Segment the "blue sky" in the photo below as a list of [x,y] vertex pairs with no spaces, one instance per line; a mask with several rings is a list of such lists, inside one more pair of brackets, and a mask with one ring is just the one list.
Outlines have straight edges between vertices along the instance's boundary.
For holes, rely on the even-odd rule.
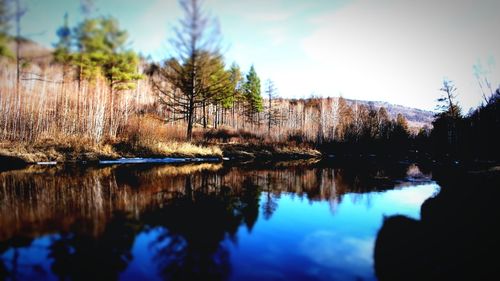
[[[425,109],[434,110],[442,80],[446,78],[454,80],[458,89],[459,99],[465,111],[481,102],[481,95],[472,66],[481,62],[483,75],[488,77],[495,88],[500,84],[500,73],[496,62],[500,59],[500,37],[498,31],[500,24],[500,0],[459,1],[449,0],[315,0],[257,0],[249,1],[227,0],[205,0],[205,8],[219,19],[226,49],[225,56],[228,64],[235,61],[246,71],[253,63],[262,80],[273,79],[282,97],[335,96],[368,100],[380,100]],[[168,40],[172,27],[182,14],[176,0],[95,0],[97,10],[95,15],[111,15],[119,19],[120,25],[128,31],[132,48],[158,61],[169,56]],[[79,9],[80,0],[23,0],[28,12],[23,21],[23,32],[34,40],[49,46],[56,40],[55,31],[62,22],[64,13],[68,11],[71,26],[82,20]]]

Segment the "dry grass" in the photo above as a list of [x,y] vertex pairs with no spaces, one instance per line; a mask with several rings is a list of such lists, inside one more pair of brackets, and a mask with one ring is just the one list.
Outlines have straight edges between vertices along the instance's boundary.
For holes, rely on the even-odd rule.
[[210,157],[208,156],[222,157],[222,151],[219,147],[215,146],[211,146],[205,147],[185,142],[180,143],[178,142],[171,142],[169,143],[159,142],[156,146],[157,151],[161,154],[166,155],[176,155],[192,157]]
[[124,157],[222,157],[222,151],[216,146],[205,146],[184,142],[178,140],[179,130],[178,128],[165,125],[159,120],[149,117],[135,117],[130,120],[126,130],[117,138],[108,138],[96,143],[93,139],[77,135],[71,136],[64,134],[56,134],[52,137],[42,136],[32,142],[0,141],[0,158],[13,159],[18,159],[29,163],[51,161],[63,162],[72,161],[96,161],[102,159],[114,159]]
[[261,133],[257,133],[244,129],[240,129],[236,130],[232,128],[228,127],[221,127],[217,129],[210,129],[203,132],[195,135],[197,140],[202,141],[216,143],[262,143],[266,139],[266,135]]
[[88,139],[77,137],[69,137],[59,138],[44,138],[32,143],[24,143],[4,141],[0,145],[0,156],[5,156],[17,158],[29,163],[51,161],[65,162],[66,161],[94,161],[101,159],[117,158],[119,156],[110,144],[102,143],[96,144]]
[[53,161],[61,162],[76,161],[95,161],[105,159],[114,159],[124,157],[212,157],[218,158],[222,157],[222,150],[216,146],[205,147],[184,142],[161,142],[146,146],[135,147],[133,149],[123,150],[123,146],[130,147],[134,147],[124,141],[115,144],[107,143],[92,144],[92,142],[84,143],[77,141],[61,142],[51,139],[44,143],[39,143],[33,144],[5,142],[0,143],[0,158],[13,159],[19,159],[25,162],[30,163]]
[[153,143],[161,141],[183,141],[186,137],[186,130],[184,126],[168,123],[153,115],[145,114],[147,115],[135,115],[130,117],[118,137],[127,139],[140,141],[144,143],[152,142]]
[[126,127],[114,146],[118,151],[125,155],[135,156],[180,157],[222,157],[222,151],[216,146],[212,145],[208,146],[204,146],[182,141],[185,137],[185,128],[175,125],[170,125],[155,117],[146,115],[147,116],[136,116],[130,119]]

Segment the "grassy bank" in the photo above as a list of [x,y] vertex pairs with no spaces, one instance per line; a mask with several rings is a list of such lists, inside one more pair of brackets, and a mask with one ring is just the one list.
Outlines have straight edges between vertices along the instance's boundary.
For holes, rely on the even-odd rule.
[[127,140],[121,140],[107,141],[96,144],[86,140],[77,138],[60,140],[56,139],[47,139],[31,143],[24,143],[4,142],[0,143],[0,162],[8,163],[6,162],[19,163],[31,163],[51,161],[61,162],[84,161],[95,161],[107,159],[115,159],[125,157],[184,157],[188,158],[201,157],[211,157],[222,158],[222,151],[216,146],[204,146],[183,142],[178,142],[172,141],[168,142],[144,143]]
[[272,161],[317,158],[321,157],[321,153],[316,150],[308,148],[290,147],[268,144],[215,143],[205,144],[196,144],[178,141],[154,142],[146,142],[138,140],[121,139],[105,141],[97,144],[83,138],[45,139],[32,143],[7,142],[0,142],[0,165],[19,165],[32,163],[53,161],[58,162],[65,162],[94,161],[111,159],[141,157],[158,158],[168,157],[189,158],[219,158],[226,157],[234,161]]

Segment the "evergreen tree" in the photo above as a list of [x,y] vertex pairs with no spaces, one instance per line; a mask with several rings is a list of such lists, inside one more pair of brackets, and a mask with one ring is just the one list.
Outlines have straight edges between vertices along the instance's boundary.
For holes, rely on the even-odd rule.
[[137,72],[139,60],[135,53],[125,49],[128,35],[126,31],[120,29],[117,20],[111,17],[101,17],[93,19],[85,19],[75,30],[75,34],[77,41],[78,53],[75,60],[80,69],[79,74],[81,79],[91,80],[101,76],[107,79],[111,91],[127,89],[132,89],[135,85],[135,81],[142,78]]
[[244,97],[246,105],[245,114],[248,120],[253,124],[258,124],[259,122],[257,114],[263,111],[263,103],[261,93],[261,86],[260,79],[257,74],[253,65],[252,65],[246,77],[246,80],[243,88],[244,90]]
[[220,57],[218,50],[218,40],[217,25],[203,10],[201,0],[179,0],[185,16],[180,20],[178,25],[174,30],[175,36],[171,41],[176,54],[164,64],[156,80],[153,84],[154,89],[158,94],[162,103],[167,106],[170,111],[182,114],[184,119],[187,123],[187,129],[186,136],[188,140],[192,140],[193,126],[195,119],[195,110],[207,104],[212,98],[211,96],[214,92],[212,88],[214,81],[218,84],[217,79],[206,79],[216,76],[220,68],[214,67],[209,63],[213,60],[208,58]]
[[276,108],[277,90],[275,86],[273,81],[269,78],[266,82],[265,91],[267,98],[266,115],[268,130],[268,135],[270,135],[272,126],[279,124],[281,117],[280,111]]
[[74,57],[75,62],[78,67],[78,76],[80,84],[83,79],[92,80],[101,77],[105,78],[109,88],[109,113],[108,118],[110,127],[113,127],[114,95],[117,91],[133,89],[136,81],[143,77],[138,72],[139,58],[134,52],[126,49],[127,36],[127,32],[119,28],[118,21],[111,17],[101,17],[97,18],[84,20],[74,31],[77,44],[78,52]]
[[232,102],[231,107],[232,113],[231,111],[233,123],[232,126],[235,127],[237,126],[236,121],[236,110],[240,101],[243,99],[243,86],[244,82],[242,74],[239,66],[234,62],[229,69],[229,80],[231,91],[231,96],[230,101]]
[[74,35],[76,40],[77,52],[74,57],[75,64],[78,68],[77,77],[80,85],[83,80],[89,80],[89,81],[97,79],[101,74],[99,66],[103,63],[104,52],[108,50],[102,45],[104,35],[99,27],[98,19],[86,19],[74,29]]
[[223,61],[221,56],[218,56],[216,60],[214,61],[213,66],[215,68],[211,77],[211,87],[214,91],[213,96],[213,103],[215,106],[215,118],[214,123],[215,127],[224,122],[225,111],[230,108],[233,104],[232,85],[230,78],[231,74],[230,71],[225,69],[225,65]]
[[220,110],[222,108],[228,108],[231,104],[230,100],[231,94],[229,75],[230,75],[228,71],[226,71],[224,62],[222,56],[211,54],[207,52],[204,52],[200,58],[201,65],[204,65],[200,69],[201,84],[203,89],[204,89],[202,97],[203,123],[203,127],[206,128],[208,119],[206,110],[207,106],[211,104],[215,106],[216,111],[214,123],[217,126]]
[[233,102],[233,107],[235,102],[242,99],[242,93],[243,77],[239,66],[235,63],[233,63],[230,68],[228,72],[229,72],[229,79],[230,87],[232,91],[230,100]]
[[214,92],[213,97],[214,104],[217,104],[226,109],[231,108],[233,101],[233,84],[231,80],[231,72],[225,69],[225,65],[221,57],[217,57],[213,62],[213,73],[211,77],[210,89]]

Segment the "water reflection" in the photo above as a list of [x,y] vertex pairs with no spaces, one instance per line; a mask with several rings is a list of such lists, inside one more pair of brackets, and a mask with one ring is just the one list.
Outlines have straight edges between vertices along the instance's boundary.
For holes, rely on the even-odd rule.
[[[187,280],[243,280],[284,278],[326,280],[345,277],[373,279],[372,252],[375,234],[380,226],[383,215],[403,212],[411,216],[418,208],[420,203],[437,191],[427,175],[415,166],[336,168],[298,163],[268,167],[227,167],[220,164],[207,164],[176,166],[114,166],[99,168],[32,167],[27,169],[0,173],[0,279],[130,280],[143,279]],[[405,189],[416,184],[431,184],[430,188]]]

